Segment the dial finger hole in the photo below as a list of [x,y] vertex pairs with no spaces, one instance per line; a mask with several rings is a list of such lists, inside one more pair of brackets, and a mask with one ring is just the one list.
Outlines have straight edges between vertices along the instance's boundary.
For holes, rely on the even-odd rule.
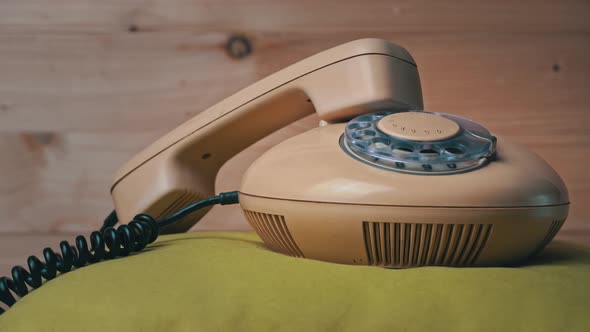
[[360,116],[359,118],[355,119],[356,121],[363,122],[373,122],[382,118],[383,116],[378,115],[374,114],[368,114],[366,115]]
[[420,155],[427,157],[434,157],[439,155],[439,152],[436,150],[432,148],[427,148],[419,151]]
[[373,116],[377,118],[381,118],[387,115],[391,114],[391,112],[385,111],[379,111],[381,112],[376,112],[372,114]]
[[378,137],[371,139],[371,143],[369,147],[375,149],[380,149],[387,148],[391,143],[391,141],[389,139]]
[[392,150],[394,154],[395,153],[401,155],[405,155],[413,153],[413,149],[409,147],[405,146],[399,146],[397,147],[396,147]]
[[450,154],[455,155],[459,155],[464,153],[463,149],[462,149],[459,147],[448,147],[444,149],[444,151]]
[[355,131],[352,135],[353,138],[356,139],[363,140],[367,140],[373,138],[376,134],[376,132],[372,130],[358,130],[360,131]]
[[364,122],[357,122],[349,125],[346,127],[350,130],[356,130],[369,128],[371,125],[370,123]]
[[369,144],[368,143],[367,141],[357,140],[356,140],[352,142],[352,145],[358,149],[359,149],[363,150],[367,148]]

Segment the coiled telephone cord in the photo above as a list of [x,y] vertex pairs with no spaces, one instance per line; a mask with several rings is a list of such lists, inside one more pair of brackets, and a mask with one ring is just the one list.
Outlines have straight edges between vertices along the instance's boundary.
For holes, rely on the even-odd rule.
[[[158,221],[146,214],[140,214],[134,217],[128,224],[113,228],[118,219],[114,211],[109,214],[100,230],[92,232],[89,237],[90,247],[86,238],[81,235],[76,237],[74,247],[67,241],[61,241],[60,246],[61,255],[48,247],[43,250],[44,263],[37,256],[30,256],[27,261],[28,270],[20,266],[14,266],[11,271],[11,277],[0,277],[0,303],[10,308],[17,302],[15,295],[21,298],[27,295],[31,291],[42,286],[44,281],[48,281],[75,268],[79,268],[102,261],[127,256],[132,253],[140,251],[157,239],[161,227],[169,225],[189,214],[202,208],[218,204],[223,205],[235,204],[239,202],[237,191],[223,193],[201,200],[189,205],[175,213]],[[4,314],[5,310],[0,306],[0,315]]]

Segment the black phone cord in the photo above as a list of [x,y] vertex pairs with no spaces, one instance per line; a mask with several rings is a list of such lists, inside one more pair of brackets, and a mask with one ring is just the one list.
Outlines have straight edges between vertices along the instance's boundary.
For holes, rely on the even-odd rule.
[[[86,238],[81,235],[76,237],[74,247],[67,241],[61,241],[60,246],[61,255],[48,247],[43,250],[44,263],[37,256],[30,256],[27,261],[28,270],[20,266],[14,266],[11,271],[11,277],[4,276],[0,278],[0,303],[10,308],[17,302],[15,295],[21,298],[27,295],[31,291],[42,286],[44,282],[54,279],[60,274],[67,273],[75,268],[79,268],[102,261],[127,256],[132,253],[140,251],[157,239],[161,227],[169,225],[189,214],[202,208],[218,204],[223,205],[235,204],[239,202],[238,191],[224,193],[201,200],[189,205],[175,213],[158,221],[146,214],[140,214],[136,216],[127,224],[114,228],[118,221],[117,214],[113,211],[107,216],[100,230],[92,232],[89,237],[90,247]],[[0,306],[0,315],[4,314],[5,310]]]

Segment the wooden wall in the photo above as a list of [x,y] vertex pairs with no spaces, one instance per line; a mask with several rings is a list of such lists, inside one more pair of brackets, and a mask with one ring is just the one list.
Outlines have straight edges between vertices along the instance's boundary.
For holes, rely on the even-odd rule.
[[[590,167],[590,2],[581,0],[553,1],[414,1],[350,0],[330,1],[292,0],[222,1],[218,0],[118,1],[64,0],[42,1],[7,0],[0,2],[0,243],[19,234],[65,234],[94,230],[112,207],[109,194],[110,181],[116,169],[137,151],[187,119],[242,88],[294,62],[322,50],[356,38],[377,37],[395,41],[410,50],[420,67],[426,109],[471,117],[499,135],[527,144],[555,167],[567,183],[573,204],[564,234],[590,234]],[[286,137],[315,126],[318,119],[311,117],[286,128],[256,144],[225,165],[217,181],[219,190],[238,189],[240,176],[250,162],[268,148]],[[216,208],[195,229],[249,229],[237,207]],[[251,53],[238,41],[227,46],[234,35],[244,37],[252,46]]]

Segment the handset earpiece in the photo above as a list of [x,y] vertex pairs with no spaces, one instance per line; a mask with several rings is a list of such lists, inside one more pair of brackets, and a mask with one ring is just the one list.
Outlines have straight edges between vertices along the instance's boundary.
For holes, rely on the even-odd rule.
[[[119,220],[130,220],[135,214],[146,213],[157,219],[171,214],[190,203],[213,194],[215,177],[220,167],[235,154],[267,135],[315,111],[321,120],[331,123],[345,121],[358,115],[382,109],[399,110],[422,109],[422,97],[419,77],[415,62],[407,51],[399,46],[379,39],[364,39],[351,42],[322,52],[284,69],[248,87],[204,111],[164,136],[135,156],[117,172],[111,191]],[[164,233],[182,232],[188,230],[208,211],[204,208],[165,228]]]

